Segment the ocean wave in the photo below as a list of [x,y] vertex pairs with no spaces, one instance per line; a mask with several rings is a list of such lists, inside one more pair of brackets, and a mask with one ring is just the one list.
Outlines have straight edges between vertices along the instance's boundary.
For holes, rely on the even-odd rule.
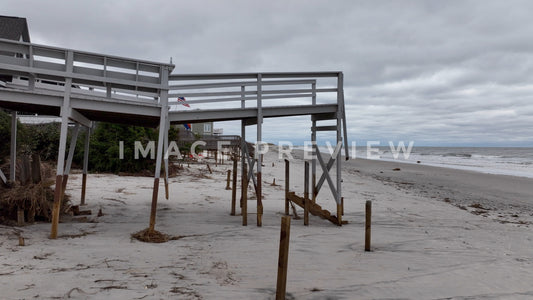
[[472,156],[472,154],[466,153],[445,153],[447,154],[442,154],[443,157],[454,157],[471,158]]

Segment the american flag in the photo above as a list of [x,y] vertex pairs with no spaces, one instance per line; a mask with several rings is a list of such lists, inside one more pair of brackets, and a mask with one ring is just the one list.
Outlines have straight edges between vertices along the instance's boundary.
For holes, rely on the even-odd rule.
[[185,97],[178,97],[178,103],[179,103],[185,106],[190,108],[190,105],[186,103],[186,101]]

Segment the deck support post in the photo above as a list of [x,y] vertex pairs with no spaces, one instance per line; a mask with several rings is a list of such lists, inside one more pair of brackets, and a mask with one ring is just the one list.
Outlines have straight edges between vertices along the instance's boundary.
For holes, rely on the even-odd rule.
[[[63,192],[63,177],[65,168],[65,157],[70,111],[71,108],[70,103],[70,99],[72,83],[72,78],[69,77],[65,79],[65,88],[62,107],[61,110],[61,126],[58,155],[56,177],[56,181],[54,197],[54,202],[52,212],[52,221],[50,239],[57,239],[58,226]],[[70,50],[66,52],[65,60],[67,72],[72,72],[73,68],[73,51]]]
[[161,83],[165,84],[164,89],[161,89],[160,94],[161,114],[160,119],[159,132],[157,148],[154,181],[151,209],[149,225],[148,231],[152,233],[155,229],[158,196],[159,184],[161,170],[161,166],[163,157],[163,153],[165,138],[165,133],[167,128],[168,110],[168,76],[169,70],[166,66],[161,68]]
[[[316,151],[318,151],[318,149],[316,143],[316,127],[317,123],[315,119],[313,118],[312,117],[311,139],[313,152],[312,153],[312,164],[311,168],[312,178],[312,186],[311,184],[312,189],[311,191],[313,204],[314,203],[316,203],[317,192],[316,191],[316,174],[317,168]],[[316,105],[316,82],[313,82],[311,86],[312,90],[312,105]]]
[[77,122],[72,133],[71,139],[70,142],[68,155],[67,157],[62,186],[62,193],[61,197],[64,198],[64,196],[66,188],[68,182],[68,178],[71,168],[73,157],[74,155],[77,142],[77,139],[79,132],[80,125]]
[[166,117],[167,121],[165,126],[163,152],[164,154],[163,158],[164,164],[164,177],[165,195],[165,199],[169,200],[169,188],[168,184],[169,172],[169,150],[168,152],[169,141],[168,132],[170,128],[170,124],[168,120],[168,116]]
[[17,112],[12,110],[11,115],[11,132],[10,153],[10,174],[9,178],[11,182],[15,182],[16,178],[16,153],[17,145],[16,147],[17,141]]
[[263,204],[262,203],[262,164],[263,158],[262,125],[263,121],[262,104],[262,74],[258,74],[257,77],[257,140],[256,153],[257,183],[256,191],[257,199],[257,226],[262,227]]
[[[57,239],[59,218],[60,214],[63,191],[63,177],[65,168],[65,156],[68,130],[68,126],[71,108],[70,103],[70,99],[72,84],[72,77],[65,78],[65,88],[62,107],[61,110],[61,126],[58,155],[54,199],[52,214],[52,221],[50,239]],[[66,72],[72,72],[73,68],[73,51],[69,50],[65,53]]]
[[84,150],[83,170],[82,183],[81,197],[80,201],[80,205],[86,205],[85,198],[86,200],[86,187],[88,168],[89,150],[90,140],[91,128],[87,127],[85,139]]
[[[337,210],[338,226],[342,226],[343,205],[341,200],[342,198],[342,167],[341,152],[339,148],[336,160],[337,163],[336,168],[336,196]],[[343,104],[343,74],[339,72],[338,76],[337,89],[337,100],[338,106],[336,123],[337,129],[337,145],[343,146],[342,145],[343,140],[342,135],[343,111]]]
[[246,181],[248,176],[246,168],[245,170],[246,158],[246,129],[245,125],[244,120],[241,120],[241,186],[242,184],[241,191],[241,197],[240,201],[241,213],[242,214],[244,197],[244,193],[243,191],[245,179]]
[[[244,186],[245,176],[247,176],[247,173],[244,168],[246,159],[245,155],[246,155],[245,151],[246,143],[246,129],[245,120],[241,120],[241,141],[240,150],[241,156],[240,154],[241,162],[241,197],[240,201],[241,215],[243,211],[243,194],[242,189]],[[241,109],[244,109],[246,107],[245,92],[245,87],[243,84],[241,87]]]

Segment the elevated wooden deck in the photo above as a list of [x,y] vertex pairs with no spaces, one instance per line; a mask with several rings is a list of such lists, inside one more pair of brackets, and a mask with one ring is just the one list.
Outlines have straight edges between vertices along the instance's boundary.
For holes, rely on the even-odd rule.
[[[315,142],[317,131],[332,131],[337,144],[344,143],[347,157],[348,153],[342,72],[308,72],[212,74],[172,74],[175,65],[15,41],[0,39],[0,76],[7,81],[0,82],[0,107],[13,111],[11,167],[14,171],[16,156],[16,111],[61,116],[61,129],[57,170],[56,187],[66,186],[75,147],[70,147],[67,157],[66,149],[68,122],[76,122],[76,130],[71,142],[75,145],[78,129],[84,126],[89,133],[94,121],[101,121],[159,128],[152,202],[149,229],[154,231],[161,166],[163,162],[168,171],[168,158],[163,156],[168,147],[168,131],[171,124],[241,120],[241,137],[246,137],[246,126],[256,125],[257,142],[263,142],[262,129],[263,119],[310,115],[311,141]],[[262,225],[261,168],[262,154],[250,155],[245,142],[241,139],[241,165],[244,178],[254,180],[257,196],[257,226]],[[341,177],[340,150],[326,164],[320,156],[313,160],[313,179],[318,161],[337,204],[341,201]],[[56,189],[51,236],[56,237],[59,218],[59,205],[64,189]],[[337,165],[336,183],[327,175],[335,161]],[[85,155],[82,195],[85,195],[85,182],[88,156]],[[318,214],[326,215],[317,205],[311,209]],[[87,134],[84,153],[88,153],[89,139]],[[165,174],[165,186],[168,196],[167,174]],[[319,191],[324,178],[317,185]],[[295,203],[300,200],[293,195]]]

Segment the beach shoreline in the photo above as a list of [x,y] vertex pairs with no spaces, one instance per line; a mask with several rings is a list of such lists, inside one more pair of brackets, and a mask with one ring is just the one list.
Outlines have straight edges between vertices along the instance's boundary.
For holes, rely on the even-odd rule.
[[[278,259],[280,218],[284,211],[284,160],[274,151],[265,156],[263,171],[263,227],[255,226],[256,201],[250,188],[248,226],[243,226],[238,203],[236,216],[230,216],[231,191],[225,190],[227,170],[231,169],[230,163],[216,165],[210,161],[211,174],[205,164],[191,164],[170,180],[170,201],[160,195],[157,212],[156,229],[164,233],[182,238],[159,244],[144,243],[133,239],[129,235],[148,227],[153,178],[94,174],[88,176],[87,205],[84,209],[93,210],[93,215],[79,219],[62,218],[57,241],[48,239],[50,223],[38,223],[22,227],[0,227],[0,288],[5,299],[35,298],[118,299],[167,298],[190,299],[274,299]],[[507,191],[514,189],[519,195],[528,196],[528,180],[515,182],[515,178],[400,163],[357,159],[343,163],[344,220],[350,222],[340,227],[312,215],[309,226],[303,226],[303,219],[292,219],[287,282],[288,296],[292,299],[392,299],[484,299],[489,298],[512,299],[532,297],[533,261],[530,254],[533,238],[526,210],[516,217],[506,214],[527,208],[527,200],[503,205],[495,200],[512,198]],[[291,162],[290,189],[301,196],[303,189],[303,162],[298,153]],[[372,201],[372,252],[364,252],[364,209],[366,201]],[[67,191],[75,205],[79,202],[81,175],[71,174]],[[318,204],[335,213],[335,202],[325,186],[317,199]],[[471,203],[483,200],[481,207],[491,208],[487,213],[475,214]],[[24,237],[26,246],[18,246],[18,236]],[[95,215],[101,209],[103,216]]]
[[532,224],[533,218],[533,178],[507,175],[485,173],[474,171],[418,164],[407,163],[400,161],[367,160],[367,159],[359,158],[345,162],[346,171],[350,173],[354,170],[363,176],[373,178],[387,184],[393,184],[401,189],[439,201],[444,201],[477,214],[493,218],[498,221],[505,222]]

